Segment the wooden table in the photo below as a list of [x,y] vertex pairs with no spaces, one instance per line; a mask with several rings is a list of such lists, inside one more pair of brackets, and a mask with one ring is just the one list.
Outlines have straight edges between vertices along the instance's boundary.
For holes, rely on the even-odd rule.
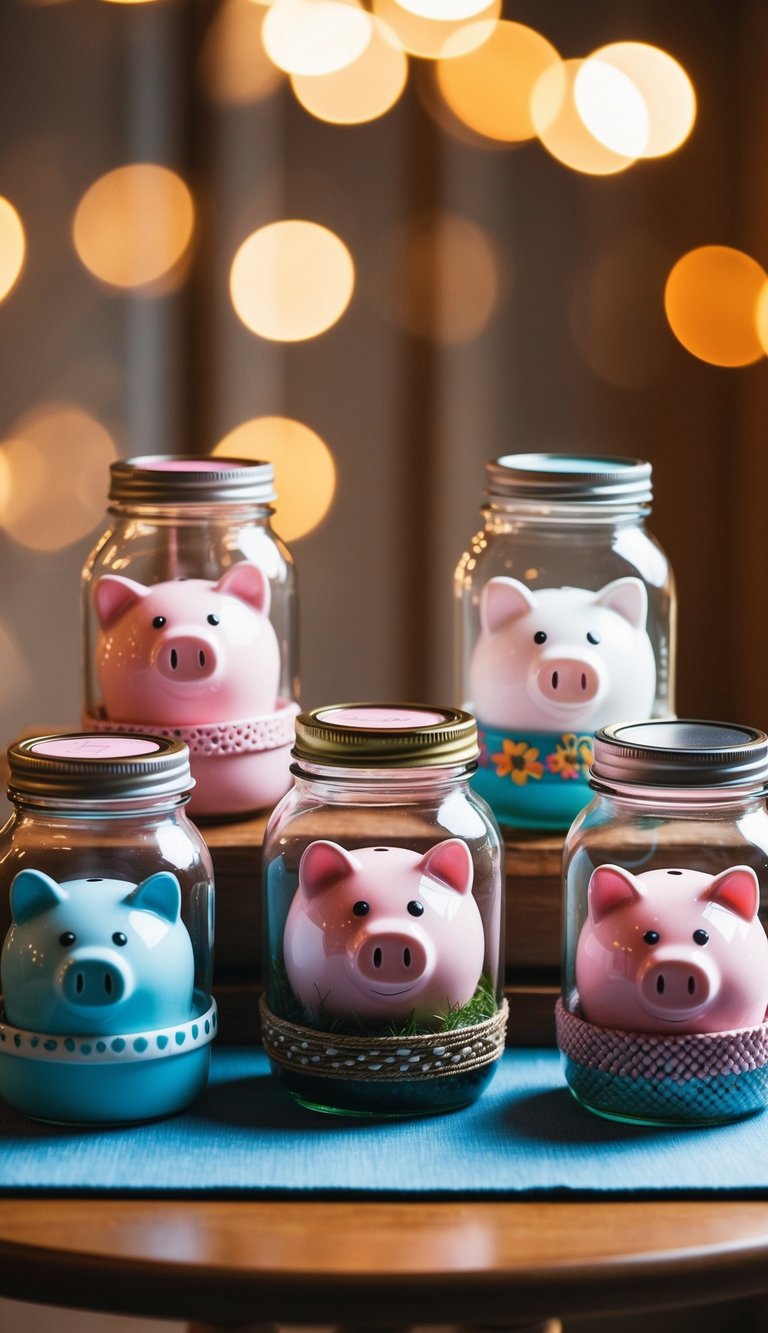
[[597,1312],[634,1312],[749,1296],[768,1290],[768,1202],[477,1203],[219,1202],[38,1199],[0,1200],[0,1296],[118,1313],[203,1321],[219,1326],[269,1322],[401,1326],[405,1324],[505,1324]]

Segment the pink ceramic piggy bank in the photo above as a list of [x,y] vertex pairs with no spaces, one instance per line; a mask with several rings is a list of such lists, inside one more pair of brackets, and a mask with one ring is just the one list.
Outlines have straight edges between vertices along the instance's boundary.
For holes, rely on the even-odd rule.
[[199,578],[164,582],[147,587],[122,576],[106,575],[94,584],[94,602],[101,627],[96,654],[97,674],[106,712],[110,719],[163,725],[204,723],[249,717],[273,711],[277,694],[280,668],[278,641],[268,617],[270,598],[269,581],[260,569],[246,561],[235,565],[216,584]]
[[755,1026],[763,1023],[768,1005],[768,939],[758,918],[759,886],[753,869],[738,865],[714,877],[689,869],[652,870],[635,876],[616,865],[604,865],[593,871],[588,890],[589,915],[579,938],[576,959],[576,981],[583,1017],[598,1026],[644,1032],[707,1033]]
[[300,863],[299,886],[289,910],[284,933],[284,961],[293,993],[308,1011],[377,1024],[406,1021],[412,1013],[421,1023],[439,1025],[439,1016],[471,999],[481,976],[484,954],[484,934],[479,910],[472,895],[473,865],[466,843],[452,837],[422,855],[397,847],[365,848],[349,852],[331,841],[315,841],[306,848]]
[[178,737],[188,744],[195,787],[189,809],[196,815],[237,814],[272,806],[290,786],[289,757],[298,705],[279,698],[280,658],[278,640],[269,618],[270,589],[267,577],[259,567],[244,561],[234,565],[216,582],[193,578],[161,582],[147,587],[123,576],[105,575],[94,584],[93,601],[101,628],[96,647],[96,667],[105,716],[85,718],[88,728],[166,733]]
[[619,579],[594,592],[576,588],[552,588],[533,592],[515,578],[497,577],[487,582],[480,600],[481,631],[470,666],[471,707],[485,726],[502,730],[522,726],[541,731],[594,731],[597,727],[624,718],[645,718],[651,715],[655,694],[655,658],[646,628],[647,596],[644,584],[633,576]]

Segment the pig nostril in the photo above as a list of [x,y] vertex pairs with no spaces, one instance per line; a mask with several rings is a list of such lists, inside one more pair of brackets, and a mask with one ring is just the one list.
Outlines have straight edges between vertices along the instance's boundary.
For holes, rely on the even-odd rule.
[[373,954],[373,964],[375,968],[379,969],[382,964],[382,952],[380,947],[376,947]]
[[657,978],[656,985],[657,992],[660,996],[664,993],[665,985],[663,976],[659,975]]
[[203,650],[199,650],[199,663],[201,667],[205,667],[205,654]]
[[76,975],[76,982],[75,987],[77,995],[82,994],[84,987],[84,979],[83,974],[79,972]]
[[409,948],[405,947],[403,951],[403,960],[405,968],[410,968],[411,964],[411,953]]
[[553,690],[557,690],[558,686],[558,672],[554,671],[551,678]]
[[688,979],[688,991],[690,995],[694,995],[696,987],[695,979],[691,974]]
[[111,996],[112,993],[112,981],[111,976],[107,973],[104,977],[104,982],[106,993]]
[[175,648],[172,648],[170,656],[170,664],[172,669],[175,670],[177,669],[178,661],[178,656]]
[[587,687],[587,682],[586,673],[581,673],[581,687],[584,692]]

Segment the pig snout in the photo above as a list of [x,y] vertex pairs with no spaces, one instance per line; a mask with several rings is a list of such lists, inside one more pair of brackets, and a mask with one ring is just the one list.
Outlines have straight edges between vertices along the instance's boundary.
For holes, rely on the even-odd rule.
[[98,1008],[116,1005],[126,998],[133,988],[130,976],[124,965],[116,959],[111,959],[108,953],[97,950],[83,950],[67,960],[60,975],[60,986],[63,997],[70,1006],[78,1008]]
[[560,653],[556,655],[544,656],[538,662],[534,677],[535,690],[543,698],[551,702],[569,705],[595,700],[602,689],[603,680],[598,665],[587,658]]
[[639,982],[643,1005],[653,1014],[672,1022],[678,1014],[681,1021],[707,1004],[716,989],[713,978],[708,971],[699,961],[694,962],[678,954],[665,957],[656,957],[651,965],[646,968]]
[[367,985],[381,993],[390,993],[410,988],[425,979],[433,971],[434,957],[429,942],[410,932],[402,930],[397,923],[382,923],[376,928],[372,928],[358,939],[352,951],[352,966]]
[[213,640],[197,632],[186,632],[180,630],[164,636],[156,651],[154,659],[155,666],[160,675],[172,682],[192,683],[208,681],[216,673],[219,663],[217,647]]

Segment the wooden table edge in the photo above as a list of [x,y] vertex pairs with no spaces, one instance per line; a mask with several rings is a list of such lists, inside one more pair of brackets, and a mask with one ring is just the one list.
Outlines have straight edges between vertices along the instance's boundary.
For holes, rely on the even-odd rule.
[[0,1295],[20,1300],[125,1314],[226,1323],[489,1323],[600,1312],[639,1312],[756,1295],[768,1290],[768,1204],[749,1201],[435,1202],[212,1201],[57,1198],[0,1198]]

